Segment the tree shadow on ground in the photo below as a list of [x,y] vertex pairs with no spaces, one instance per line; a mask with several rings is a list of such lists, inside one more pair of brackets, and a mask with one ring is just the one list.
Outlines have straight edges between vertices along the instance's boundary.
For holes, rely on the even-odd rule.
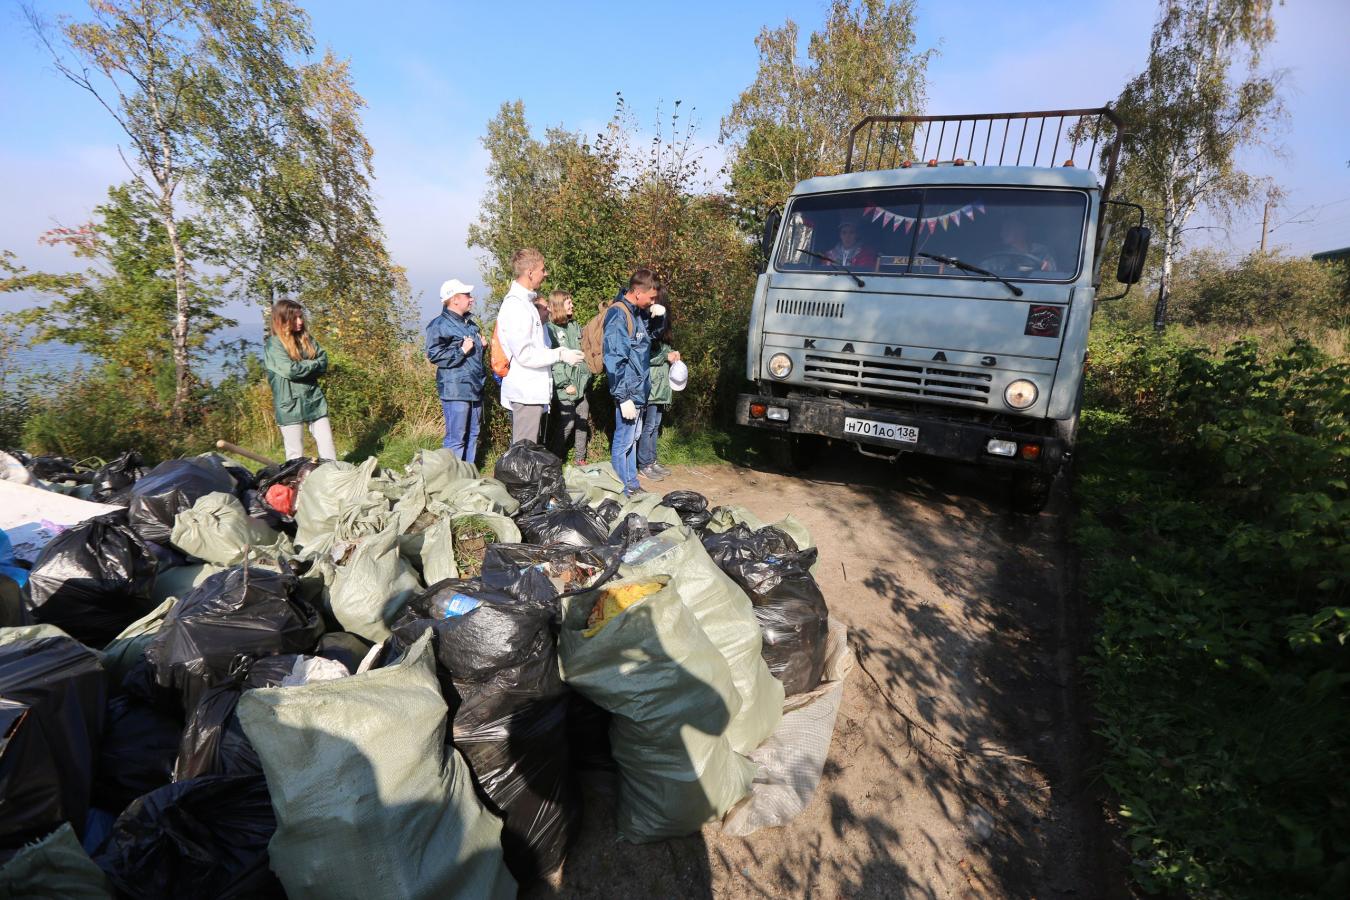
[[[849,682],[821,788],[801,822],[821,803],[828,807],[828,827],[808,834],[797,824],[735,842],[756,860],[767,858],[773,889],[802,896],[919,897],[957,896],[1126,896],[1111,864],[1095,786],[1088,776],[1086,714],[1080,707],[1075,664],[1085,635],[1071,593],[1071,575],[1063,569],[1063,496],[1038,518],[1008,512],[1006,479],[983,470],[912,457],[898,467],[842,451],[797,478],[829,489],[828,500],[807,500],[830,523],[849,545],[822,551],[822,561],[844,568],[845,592],[826,593],[834,614],[848,623],[860,667]],[[719,844],[714,847],[740,896],[758,894]],[[783,484],[768,474],[756,485]],[[771,501],[778,516],[791,509]]]

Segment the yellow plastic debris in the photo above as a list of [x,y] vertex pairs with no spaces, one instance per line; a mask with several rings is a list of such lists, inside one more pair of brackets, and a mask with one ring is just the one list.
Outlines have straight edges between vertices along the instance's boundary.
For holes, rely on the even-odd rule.
[[660,591],[664,585],[660,582],[626,584],[602,589],[587,619],[587,627],[582,633],[585,638],[592,637],[604,628],[607,623],[639,601]]

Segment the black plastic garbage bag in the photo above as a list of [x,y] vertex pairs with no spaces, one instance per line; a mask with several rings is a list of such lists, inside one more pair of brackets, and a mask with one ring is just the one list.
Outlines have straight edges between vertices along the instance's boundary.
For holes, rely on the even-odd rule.
[[559,458],[534,442],[523,440],[515,443],[496,461],[493,476],[503,483],[510,495],[520,503],[520,515],[527,515],[557,506],[571,506],[562,472],[563,464]]
[[126,512],[119,511],[91,519],[59,534],[44,547],[29,575],[30,608],[36,621],[52,624],[91,647],[103,647],[127,626],[155,607],[151,596],[157,564],[152,548],[128,526]]
[[184,723],[180,719],[123,694],[109,701],[94,776],[92,798],[94,806],[117,813],[124,810],[134,799],[170,783]]
[[594,511],[597,517],[605,524],[606,528],[612,528],[613,524],[617,521],[622,510],[622,505],[616,500],[612,498],[607,498],[595,507]]
[[619,524],[614,527],[608,540],[608,544],[612,546],[625,546],[633,544],[653,535],[661,533],[671,527],[669,523],[652,523],[639,513],[629,513]]
[[266,783],[261,775],[245,776],[209,776],[168,785],[135,800],[117,819],[110,837],[94,860],[122,894],[132,898],[224,898],[285,897],[280,884],[268,867],[267,845],[277,827]]
[[73,458],[49,455],[33,457],[26,461],[25,465],[32,475],[45,481],[56,482],[74,481],[83,483],[88,480],[90,472],[89,468],[78,464]]
[[126,505],[129,499],[129,490],[145,473],[139,453],[133,450],[128,450],[112,461],[100,467],[93,472],[90,481],[93,489],[90,498],[94,502]]
[[[396,639],[408,646],[429,627],[434,628],[438,667],[448,674],[447,699],[453,710],[452,739],[469,764],[485,805],[504,819],[502,842],[506,864],[518,881],[525,884],[559,866],[580,826],[581,805],[569,764],[566,720],[569,692],[559,674],[553,624],[557,610],[555,598],[525,599],[488,587],[480,581],[448,580],[414,600],[393,628]],[[467,611],[432,619],[435,609],[446,606]],[[522,577],[544,589],[536,571],[530,569]]]
[[578,547],[568,546],[542,547],[530,544],[499,543],[489,545],[485,554],[480,578],[487,585],[507,592],[522,599],[543,599],[542,588],[531,580],[522,580],[526,571],[532,569],[546,577],[556,594],[592,587],[617,560],[617,548],[606,545],[595,547]]
[[169,545],[175,517],[206,494],[218,492],[236,494],[236,480],[220,461],[207,456],[166,461],[153,468],[131,487],[128,510],[129,525],[147,540]]
[[97,654],[71,638],[55,636],[17,639],[0,645],[0,849],[15,849],[52,831],[66,820],[82,829],[88,812],[97,742],[103,725],[106,699],[106,676]]
[[696,492],[680,490],[667,493],[661,500],[661,505],[675,509],[679,515],[682,523],[701,534],[711,519],[711,514],[706,497]]
[[540,545],[567,545],[577,547],[585,547],[604,544],[608,537],[608,529],[587,507],[556,506],[530,515],[519,515],[516,521],[525,542]]
[[233,683],[237,657],[259,658],[282,654],[309,652],[323,635],[323,622],[319,612],[295,594],[299,582],[294,576],[255,566],[236,566],[210,576],[172,609],[154,640],[146,648],[146,660],[154,669],[157,684],[179,690],[185,711],[195,710],[206,688]]
[[785,695],[789,696],[814,689],[820,681],[825,659],[829,607],[809,570],[816,560],[816,548],[798,551],[791,537],[771,525],[753,532],[742,523],[721,534],[705,536],[703,543],[713,560],[749,594],[763,635],[763,656],[771,673],[784,683]]
[[173,765],[172,781],[179,782],[207,775],[246,775],[263,773],[260,760],[244,733],[235,712],[240,697],[245,690],[261,687],[276,687],[289,674],[300,657],[294,654],[286,654],[250,661],[243,659],[237,667],[231,683],[208,689],[190,717],[177,745],[177,761]]

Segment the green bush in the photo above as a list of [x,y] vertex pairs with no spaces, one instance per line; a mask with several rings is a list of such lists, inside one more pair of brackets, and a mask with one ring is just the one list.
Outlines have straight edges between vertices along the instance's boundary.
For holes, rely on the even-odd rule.
[[1219,354],[1183,340],[1109,331],[1094,334],[1089,385],[1096,383],[1084,415],[1077,488],[1083,510],[1075,532],[1085,556],[1085,588],[1100,607],[1100,622],[1088,665],[1106,749],[1102,775],[1117,797],[1139,884],[1149,892],[1232,897],[1344,895],[1350,888],[1350,810],[1339,790],[1350,749],[1350,660],[1346,646],[1350,574],[1350,425],[1350,367],[1300,342],[1264,356],[1253,341],[1237,342]]
[[1295,333],[1317,323],[1343,328],[1346,323],[1347,282],[1344,267],[1318,263],[1308,258],[1254,252],[1236,261],[1213,249],[1200,249],[1179,259],[1168,304],[1172,321],[1184,325],[1214,324],[1247,327],[1263,324],[1278,324]]

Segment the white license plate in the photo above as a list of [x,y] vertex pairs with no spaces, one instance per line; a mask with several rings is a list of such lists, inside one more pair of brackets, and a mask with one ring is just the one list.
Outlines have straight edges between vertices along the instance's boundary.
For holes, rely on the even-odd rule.
[[917,427],[850,417],[845,417],[843,431],[845,435],[860,436],[899,443],[917,443],[920,431]]

